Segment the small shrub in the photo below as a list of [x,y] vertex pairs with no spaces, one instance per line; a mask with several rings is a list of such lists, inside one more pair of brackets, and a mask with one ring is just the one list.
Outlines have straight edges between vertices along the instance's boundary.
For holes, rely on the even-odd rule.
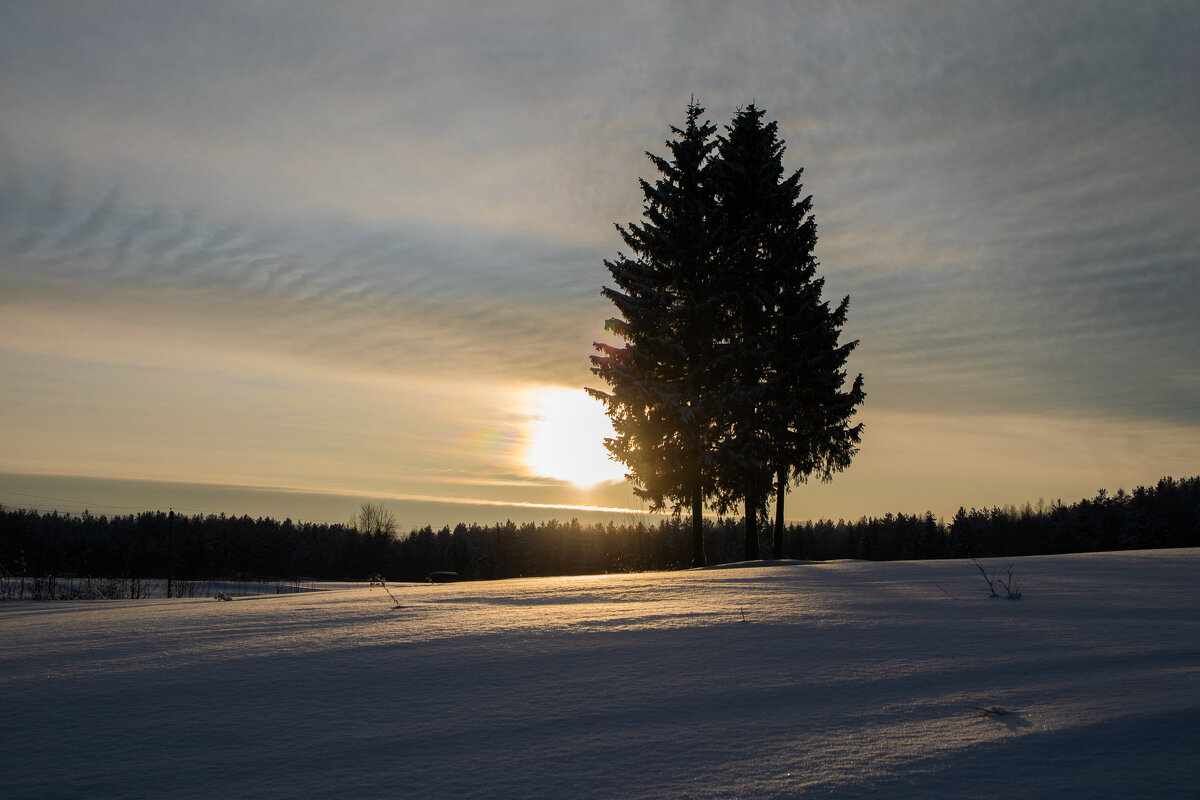
[[972,558],[973,562],[986,582],[991,597],[1000,597],[996,589],[997,585],[1004,589],[1008,599],[1020,599],[1022,595],[1014,573],[1014,565],[1009,564],[1006,569],[1006,578],[998,578],[994,572],[990,577],[984,566],[978,559]]

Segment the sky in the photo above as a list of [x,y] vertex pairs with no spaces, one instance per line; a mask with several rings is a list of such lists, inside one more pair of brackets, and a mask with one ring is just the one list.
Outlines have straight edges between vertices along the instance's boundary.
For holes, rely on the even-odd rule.
[[646,510],[602,457],[603,412],[578,400],[595,379],[587,359],[614,309],[599,293],[621,242],[612,224],[640,219],[642,178],[694,96],[718,126],[752,101],[779,123],[788,169],[802,168],[819,227],[817,254],[829,298],[851,297],[843,338],[860,341],[849,366],[866,379],[862,452],[832,483],[800,486],[788,497],[788,519],[842,518],[1072,499],[1196,473],[1200,459],[1200,53],[1200,5],[1193,2],[714,2],[508,3],[70,2],[0,3],[0,504],[47,508],[87,502],[115,508],[184,505],[198,510],[344,520],[363,497],[390,503],[405,526],[616,512],[627,518]]

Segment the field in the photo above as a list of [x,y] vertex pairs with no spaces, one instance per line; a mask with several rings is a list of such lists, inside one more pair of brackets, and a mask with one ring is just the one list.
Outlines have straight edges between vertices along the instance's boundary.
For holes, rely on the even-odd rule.
[[[0,779],[5,797],[779,798],[788,797],[1194,797],[1200,780],[1200,551],[1191,549],[1022,558],[1013,561],[1022,599],[989,597],[984,579],[969,561],[897,562],[761,562],[695,571],[428,585],[388,585],[400,606],[381,588],[346,584],[306,593],[234,598],[0,603]],[[986,564],[1003,576],[1008,561]]]

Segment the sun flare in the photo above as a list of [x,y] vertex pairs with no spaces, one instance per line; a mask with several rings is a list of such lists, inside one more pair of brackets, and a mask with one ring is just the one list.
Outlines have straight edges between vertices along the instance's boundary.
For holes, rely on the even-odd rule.
[[569,482],[582,489],[606,482],[618,482],[624,479],[624,468],[610,458],[603,442],[605,438],[613,436],[613,430],[601,404],[582,391],[562,388],[547,388],[531,393],[529,419],[523,460],[526,469],[533,475]]

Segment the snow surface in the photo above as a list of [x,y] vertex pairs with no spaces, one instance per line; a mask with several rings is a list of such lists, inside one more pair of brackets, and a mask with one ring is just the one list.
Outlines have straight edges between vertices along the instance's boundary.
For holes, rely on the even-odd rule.
[[971,562],[764,562],[698,571],[390,587],[404,607],[396,609],[383,589],[364,586],[218,602],[196,599],[0,604],[0,794],[6,797],[756,798],[799,797],[1198,797],[1200,781],[1200,549],[1015,559],[1022,600],[992,598]]

